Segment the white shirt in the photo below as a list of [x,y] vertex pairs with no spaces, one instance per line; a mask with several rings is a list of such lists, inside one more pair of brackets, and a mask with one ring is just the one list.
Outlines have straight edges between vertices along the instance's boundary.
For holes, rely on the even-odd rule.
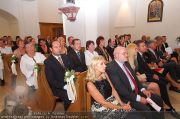
[[[130,77],[126,71],[123,65],[124,64],[115,60],[124,72],[126,75],[128,79],[131,86],[132,90],[135,90],[135,86]],[[139,95],[137,95],[136,100],[136,101],[140,101],[141,96]],[[142,87],[141,92],[145,90],[145,88],[143,88]],[[128,72],[132,73],[130,71]],[[127,70],[129,70],[128,68]],[[131,74],[131,75],[132,75],[133,74]]]
[[87,50],[83,53],[85,53],[85,61],[87,66],[91,64],[91,59],[92,61],[93,57],[98,56],[98,53],[95,51],[94,50],[92,54],[89,50]]
[[[20,68],[23,74],[25,75],[26,79],[26,84],[29,86],[33,86],[34,84],[34,80],[35,78],[33,74],[34,70],[34,65],[35,67],[36,63],[44,63],[44,61],[46,58],[44,55],[38,52],[36,52],[34,57],[33,58],[30,57],[26,54],[25,54],[21,57],[20,64]],[[34,61],[33,59],[34,58]]]
[[0,47],[0,49],[1,53],[6,54],[11,54],[12,52],[12,51],[11,47],[4,46],[6,47],[4,48]]

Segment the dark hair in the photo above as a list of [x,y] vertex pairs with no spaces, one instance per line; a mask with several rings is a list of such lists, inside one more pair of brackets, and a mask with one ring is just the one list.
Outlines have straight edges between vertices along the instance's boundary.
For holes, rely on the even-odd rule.
[[142,40],[137,40],[136,39],[135,44],[139,47],[140,44],[145,42]]
[[19,38],[16,42],[16,44],[20,44],[18,43],[22,41],[23,42],[25,41],[21,39],[20,40]]
[[147,40],[147,44],[148,48],[152,43],[155,43],[155,41],[153,40],[149,40],[148,42]]
[[94,45],[94,41],[90,40],[89,39],[86,43],[86,49],[88,49],[89,45],[92,44]]
[[41,39],[38,39],[38,43],[42,42],[40,41],[45,41],[45,42],[47,41],[43,38],[39,38]]
[[109,38],[108,43],[109,44],[111,42],[111,38]]
[[68,39],[68,43],[72,37],[73,39],[73,36],[69,36]]
[[105,39],[104,38],[103,36],[99,36],[96,40],[96,43],[98,47],[100,45],[100,41]]
[[131,37],[131,34],[128,34],[126,35]]
[[72,45],[74,45],[76,41],[80,41],[80,39],[73,39],[72,41]]
[[162,40],[162,37],[161,36],[157,36],[154,38],[157,42],[158,41]]
[[25,38],[24,43],[26,45],[32,42],[33,38],[29,36]]
[[20,38],[20,36],[16,36],[16,40]]
[[52,44],[56,41],[60,42],[57,40],[52,40],[49,45],[49,48],[52,48],[53,45]]

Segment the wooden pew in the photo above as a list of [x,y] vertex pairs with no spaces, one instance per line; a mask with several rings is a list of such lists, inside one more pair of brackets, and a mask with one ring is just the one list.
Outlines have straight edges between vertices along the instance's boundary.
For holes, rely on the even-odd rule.
[[[41,112],[45,112],[50,111],[50,112],[54,110],[56,103],[56,98],[58,98],[54,96],[46,78],[45,73],[45,65],[39,63],[40,71],[38,74],[38,84],[39,88],[37,89],[35,97],[36,99],[36,103]],[[91,104],[89,101],[90,101],[90,98],[88,94],[87,96],[86,86],[86,82],[85,80],[86,76],[86,72],[82,72],[75,76],[77,77],[75,84],[77,93],[77,100],[73,103],[71,104],[68,110],[68,112],[85,112],[90,111],[89,108]],[[87,97],[88,95],[88,99]]]
[[7,73],[11,73],[11,60],[12,54],[3,54],[2,56],[4,65],[4,69],[6,69]]
[[87,72],[83,72],[78,74],[77,73],[76,78],[77,78],[75,83],[77,94],[77,98],[76,102],[71,104],[68,110],[68,112],[86,112],[86,93],[85,84],[86,86],[85,80]]
[[40,68],[40,70],[38,74],[38,85],[39,87],[36,92],[36,97],[35,95],[36,101],[37,107],[38,107],[40,111],[45,112],[50,112],[54,110],[56,103],[56,98],[53,94],[51,89],[46,78],[45,73],[45,65],[43,64],[38,64],[38,65]]

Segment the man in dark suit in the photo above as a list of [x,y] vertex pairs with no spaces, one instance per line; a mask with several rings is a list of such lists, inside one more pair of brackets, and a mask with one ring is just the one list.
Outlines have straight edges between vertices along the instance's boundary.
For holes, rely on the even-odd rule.
[[79,39],[73,39],[72,43],[73,47],[73,50],[69,51],[68,54],[69,57],[72,62],[73,66],[72,68],[77,72],[82,72],[87,70],[87,67],[85,61],[85,57],[84,52],[81,51],[81,43]]
[[[156,52],[156,45],[155,41],[149,41],[148,44],[148,51],[142,54],[145,55],[146,59],[145,59],[148,64],[150,63],[153,64],[151,63],[156,63],[159,68],[164,68],[163,72],[161,74],[156,72],[154,72],[161,76],[166,77],[166,79],[170,82],[171,86],[171,89],[177,92],[180,92],[180,84],[177,83],[178,75],[180,72],[180,65],[179,65],[172,61],[170,62],[165,62],[165,63],[161,60],[159,56]],[[179,86],[179,90],[178,88]]]
[[142,74],[145,73],[147,77],[147,81],[150,82],[154,82],[158,84],[160,88],[161,96],[167,106],[169,106],[168,112],[169,110],[173,116],[178,117],[179,117],[178,113],[175,110],[171,104],[169,99],[169,95],[168,94],[166,84],[167,86],[168,81],[163,77],[158,75],[149,67],[147,62],[146,61],[146,57],[144,57],[143,53],[147,52],[147,48],[146,45],[143,40],[140,40],[136,41],[136,43],[138,47],[137,61],[138,65],[138,72]]
[[112,60],[113,58],[114,60],[114,55],[113,54],[115,47],[115,40],[114,39],[110,39],[108,40],[108,44],[106,48],[106,49]]
[[73,44],[72,46],[73,36],[69,36],[68,39],[69,46],[67,48],[67,52],[69,52],[73,50]]
[[[123,101],[127,103],[129,100],[131,105],[131,106],[137,110],[138,111],[142,111],[147,113],[143,113],[144,115],[147,119],[152,119],[153,117],[151,116],[155,116],[155,118],[160,119],[164,119],[164,114],[162,113],[154,112],[157,114],[153,115],[151,114],[153,114],[150,109],[150,107],[148,107],[149,103],[146,99],[147,97],[151,98],[154,102],[161,107],[163,107],[163,106],[163,102],[161,98],[158,95],[152,94],[144,88],[138,80],[135,73],[127,61],[128,61],[128,55],[126,50],[124,47],[118,46],[114,51],[114,60],[108,64],[107,68],[107,72],[114,87]],[[163,108],[162,109],[161,111],[163,112]]]
[[64,103],[64,108],[66,112],[69,106],[70,106],[71,102],[68,98],[67,93],[67,91],[64,86],[65,86],[64,78],[66,70],[67,69],[71,70],[71,64],[69,59],[66,54],[60,55],[61,47],[59,42],[57,41],[53,41],[51,47],[50,45],[50,49],[52,53],[44,62],[45,66],[45,71],[46,77],[54,95],[60,98]]

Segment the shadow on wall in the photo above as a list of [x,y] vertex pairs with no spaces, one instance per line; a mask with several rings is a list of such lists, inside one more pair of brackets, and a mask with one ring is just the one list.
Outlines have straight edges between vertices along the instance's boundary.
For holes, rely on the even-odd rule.
[[16,36],[20,34],[19,30],[19,26],[18,19],[13,15],[6,11],[2,9],[0,9],[0,22],[1,20],[0,24],[1,28],[0,26],[0,37],[2,36],[6,36],[4,35],[8,36],[9,35],[13,37],[14,39],[15,37]]

